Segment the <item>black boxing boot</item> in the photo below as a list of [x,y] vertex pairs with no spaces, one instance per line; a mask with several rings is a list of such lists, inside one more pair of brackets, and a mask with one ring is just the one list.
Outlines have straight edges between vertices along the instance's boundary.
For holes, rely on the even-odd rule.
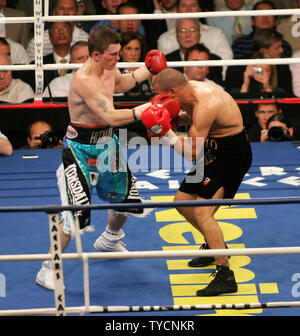
[[[203,257],[199,256],[201,257],[196,257],[191,260],[188,262],[188,266],[193,267],[204,267],[215,263],[215,258],[213,257]],[[201,250],[205,250],[210,249],[207,243],[205,243],[201,245],[199,249]],[[225,243],[226,249],[228,248],[226,244]],[[230,256],[227,257],[230,258]]]
[[[214,263],[215,262],[215,258],[213,257],[203,257],[199,256],[201,257],[196,257],[192,259],[188,262],[188,266],[193,267],[204,267]],[[209,249],[209,247],[207,243],[203,243],[200,247],[199,249],[201,250],[205,250]]]
[[215,296],[226,293],[233,293],[237,292],[238,288],[233,271],[228,268],[230,267],[219,265],[218,264],[216,271],[210,275],[215,277],[214,278],[207,287],[196,292],[197,296]]

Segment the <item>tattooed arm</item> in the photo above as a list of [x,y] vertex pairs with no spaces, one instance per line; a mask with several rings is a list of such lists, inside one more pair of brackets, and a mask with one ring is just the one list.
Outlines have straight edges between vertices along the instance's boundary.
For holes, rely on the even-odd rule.
[[82,78],[85,76],[81,76],[72,81],[68,101],[70,117],[72,122],[82,123],[92,125],[107,124],[113,126],[120,126],[134,122],[134,115],[132,109],[124,109],[116,110],[113,104],[113,83],[108,80],[104,82],[96,77],[90,77]]

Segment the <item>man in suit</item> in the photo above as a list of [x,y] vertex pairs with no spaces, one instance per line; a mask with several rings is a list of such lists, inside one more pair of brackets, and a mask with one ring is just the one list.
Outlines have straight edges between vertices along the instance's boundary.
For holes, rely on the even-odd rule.
[[[196,19],[182,19],[177,21],[176,26],[176,37],[180,48],[166,55],[167,61],[185,61],[185,54],[187,49],[199,43],[201,38],[200,27],[200,22]],[[222,67],[210,67],[210,73],[208,77],[210,79],[221,85],[222,85]],[[210,53],[209,59],[214,60],[218,60],[222,58],[212,53]],[[184,72],[184,67],[176,67],[178,71]]]
[[[76,0],[53,0],[53,8],[52,15],[59,16],[73,16],[78,15],[78,4]],[[74,22],[70,22],[72,25],[73,32],[72,33],[72,44],[74,44],[80,40],[88,40],[88,33],[83,30],[83,29],[78,27]],[[49,29],[45,29],[43,39],[43,54],[44,56],[51,53],[53,51],[51,42],[49,39]],[[33,37],[29,42],[26,50],[28,54],[30,61],[34,60],[35,54],[35,41]]]
[[[3,26],[6,35],[1,37],[6,37],[12,40],[21,44],[26,48],[29,41],[33,35],[33,30],[31,29],[31,25],[27,23],[10,23],[5,25],[5,29]],[[6,7],[6,0],[0,0],[0,13],[5,17],[25,17],[25,13],[23,11],[8,7]]]
[[[70,52],[72,40],[72,24],[69,22],[51,22],[49,29],[49,38],[53,48],[53,52],[43,57],[43,64],[53,64],[70,63]],[[68,72],[71,72],[71,70],[44,70],[44,88],[55,78],[59,76],[64,75]],[[34,71],[25,71],[24,74],[24,79],[35,91],[35,75]],[[30,64],[34,64],[33,60]]]

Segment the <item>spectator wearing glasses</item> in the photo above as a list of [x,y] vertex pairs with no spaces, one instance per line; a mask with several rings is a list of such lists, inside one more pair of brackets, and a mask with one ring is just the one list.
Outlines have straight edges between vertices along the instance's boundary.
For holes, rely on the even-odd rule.
[[[222,30],[216,27],[210,26],[206,24],[201,23],[199,19],[192,19],[198,22],[199,29],[198,30],[198,35],[200,31],[200,33],[198,42],[203,44],[209,49],[211,53],[218,55],[222,59],[233,59],[233,53],[226,37]],[[160,34],[157,44],[158,49],[167,55],[180,47],[177,39],[177,34],[176,28],[171,29],[161,35]],[[202,11],[198,0],[179,0],[178,5],[178,13],[187,13],[191,12],[196,13]]]
[[[186,50],[196,44],[201,43],[207,47],[211,54],[211,59],[221,59],[221,56],[214,50],[210,49],[209,45],[213,45],[209,41],[207,44],[204,40],[202,43],[202,37],[201,28],[199,20],[195,19],[179,19],[176,23],[176,36],[179,48],[176,50],[166,55],[167,61],[184,61],[185,55]],[[215,76],[217,76],[220,80],[216,80],[220,83],[222,79],[222,67],[212,67],[215,69],[211,69]],[[184,72],[183,67],[177,67],[177,70]]]
[[[76,0],[55,0],[53,10],[52,15],[60,16],[62,15],[67,16],[71,15],[73,16],[78,15],[78,4]],[[76,26],[74,22],[69,22],[72,26],[72,38],[71,45],[80,40],[88,40],[88,33],[82,29]],[[44,30],[43,43],[43,56],[53,53],[53,46],[50,40],[49,29]],[[30,61],[34,60],[35,54],[35,42],[33,37],[29,42],[26,50],[28,54]]]
[[[72,24],[68,22],[51,22],[49,29],[49,39],[52,46],[53,52],[43,57],[43,64],[64,64],[70,62],[70,53],[72,38]],[[63,76],[70,72],[70,69],[61,69],[57,70],[44,70],[44,88],[55,78],[59,76]],[[35,74],[34,71],[28,70],[30,71],[25,71],[22,77],[33,89],[35,92],[36,88]],[[34,60],[30,63],[33,64]]]

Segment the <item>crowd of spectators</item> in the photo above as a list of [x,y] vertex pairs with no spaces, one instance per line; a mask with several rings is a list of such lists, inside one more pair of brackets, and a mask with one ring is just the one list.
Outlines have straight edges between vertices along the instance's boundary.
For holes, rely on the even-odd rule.
[[[199,18],[189,18],[153,20],[140,20],[137,14],[164,13],[182,13],[220,11],[260,10],[288,8],[300,8],[300,0],[191,0],[49,0],[50,15],[113,15],[136,14],[136,20],[122,20],[78,21],[46,23],[43,38],[43,64],[62,63],[83,63],[88,57],[87,41],[89,34],[94,27],[102,24],[110,27],[121,33],[121,45],[120,62],[143,62],[146,52],[152,49],[158,49],[165,53],[168,62],[185,61],[280,58],[300,57],[300,21],[297,15],[285,16],[260,15],[251,17],[241,16],[234,16]],[[206,81],[222,87],[230,94],[237,97],[260,97],[265,94],[278,97],[300,97],[300,64],[287,64],[265,65],[258,62],[256,66],[219,66],[175,67],[190,80]],[[2,23],[0,27],[0,65],[35,64],[34,24],[26,23],[18,24]],[[0,101],[6,103],[21,103],[33,99],[36,87],[35,71],[0,71]],[[67,97],[69,85],[75,70],[44,70],[43,97]],[[10,17],[33,16],[33,0],[0,0],[0,16]],[[128,96],[153,96],[153,88],[150,81],[145,81],[132,90],[123,95]],[[119,70],[126,72],[135,70],[129,67]],[[259,112],[255,110],[253,114],[256,118]]]

